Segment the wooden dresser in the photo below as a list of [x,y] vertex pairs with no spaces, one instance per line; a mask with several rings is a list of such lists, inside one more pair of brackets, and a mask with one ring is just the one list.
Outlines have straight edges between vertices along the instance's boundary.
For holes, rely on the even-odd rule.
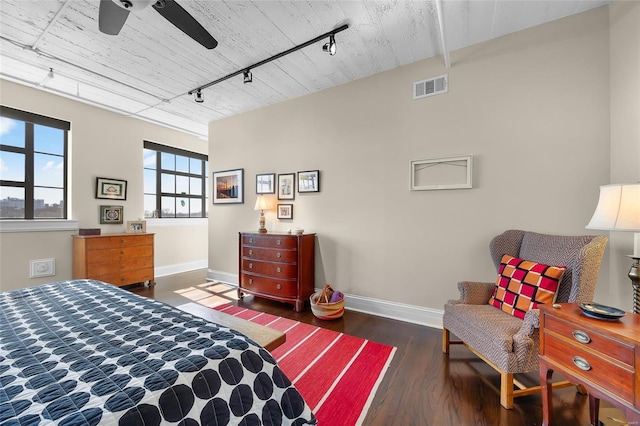
[[241,233],[239,235],[239,282],[238,295],[241,299],[245,293],[293,304],[298,313],[304,308],[304,304],[314,292],[315,278],[314,254],[315,248],[315,234],[307,234],[295,235],[276,233]]
[[148,282],[151,286],[155,284],[154,279],[154,234],[111,234],[82,236],[73,234],[73,279],[85,278],[99,280],[119,286]]
[[562,303],[558,309],[548,305],[540,305],[540,373],[543,403],[543,425],[551,426],[553,409],[552,404],[552,390],[549,382],[555,370],[572,383],[583,385],[589,393],[590,419],[592,425],[598,425],[599,400],[604,399],[616,405],[624,411],[629,424],[640,424],[640,371],[640,315],[628,313],[618,321],[608,321],[590,318],[584,315],[576,304]]

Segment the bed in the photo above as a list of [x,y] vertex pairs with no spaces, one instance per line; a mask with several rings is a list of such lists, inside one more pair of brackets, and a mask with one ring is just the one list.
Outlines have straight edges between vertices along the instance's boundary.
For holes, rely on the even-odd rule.
[[293,425],[316,424],[316,419],[298,391],[278,366],[270,353],[241,333],[195,316],[168,305],[95,280],[74,280],[56,282],[0,294],[0,425],[29,425],[48,424],[71,425],[147,425],[174,424],[183,426],[200,425]]

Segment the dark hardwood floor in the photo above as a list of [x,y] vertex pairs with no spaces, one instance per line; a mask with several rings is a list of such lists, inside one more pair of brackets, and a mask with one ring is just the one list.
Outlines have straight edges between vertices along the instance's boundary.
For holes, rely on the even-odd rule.
[[[229,302],[251,309],[285,317],[393,346],[398,349],[378,390],[365,420],[365,425],[432,425],[436,426],[459,425],[523,426],[540,425],[542,418],[542,404],[540,394],[518,398],[513,410],[503,409],[499,403],[499,375],[461,345],[453,345],[448,357],[441,352],[441,330],[347,310],[342,319],[331,321],[322,321],[315,318],[308,308],[304,312],[296,313],[290,305],[249,296],[240,301],[236,300],[235,289],[220,284],[206,283],[206,270],[172,276],[158,278],[156,287],[135,287],[130,290],[141,295],[154,298],[175,306],[195,301],[207,305]],[[587,396],[578,394],[574,387],[554,390],[554,424],[564,426],[589,425]],[[603,400],[600,417],[605,425],[622,425],[615,420],[625,418]],[[538,382],[537,372],[519,377],[524,383]]]

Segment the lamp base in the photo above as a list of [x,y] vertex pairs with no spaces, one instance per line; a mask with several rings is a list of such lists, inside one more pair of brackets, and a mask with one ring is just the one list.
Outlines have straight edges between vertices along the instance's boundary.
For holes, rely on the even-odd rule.
[[640,314],[640,274],[639,269],[640,257],[635,255],[628,255],[634,262],[631,267],[629,271],[628,276],[631,280],[633,289],[633,312],[636,314]]
[[260,233],[266,233],[268,232],[266,228],[261,228],[257,231]]

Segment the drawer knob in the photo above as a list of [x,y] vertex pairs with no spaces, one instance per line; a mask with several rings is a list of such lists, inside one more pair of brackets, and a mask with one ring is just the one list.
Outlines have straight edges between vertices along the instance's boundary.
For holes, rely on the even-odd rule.
[[120,242],[122,243],[120,244],[125,244],[125,240],[123,239],[122,238]]
[[125,268],[125,264],[122,264],[121,267],[121,269],[124,269]]
[[585,359],[579,356],[575,356],[574,358],[573,356],[573,362],[576,366],[577,367],[581,369],[581,370],[588,371],[592,368],[589,362]]
[[249,266],[249,268],[252,269],[253,267],[253,265],[250,261]]
[[276,255],[277,258],[281,258],[282,256],[283,255],[279,252],[277,252]]
[[276,242],[276,245],[280,246],[281,244],[281,240],[278,239]]
[[280,267],[276,267],[278,268],[276,269],[279,274],[281,272],[281,268]]
[[125,251],[124,250],[120,250],[122,251],[119,253],[124,255],[125,253]]
[[282,284],[278,283],[277,282],[276,287],[279,291],[280,290],[282,286],[280,285]]
[[572,332],[573,337],[579,342],[582,343],[587,344],[591,342],[590,336],[587,333],[580,330],[576,330]]
[[249,238],[249,243],[253,243],[253,238]]
[[250,249],[249,251],[249,255],[253,255],[253,250]]
[[249,284],[252,284],[253,282],[253,280],[251,279],[249,279]]

